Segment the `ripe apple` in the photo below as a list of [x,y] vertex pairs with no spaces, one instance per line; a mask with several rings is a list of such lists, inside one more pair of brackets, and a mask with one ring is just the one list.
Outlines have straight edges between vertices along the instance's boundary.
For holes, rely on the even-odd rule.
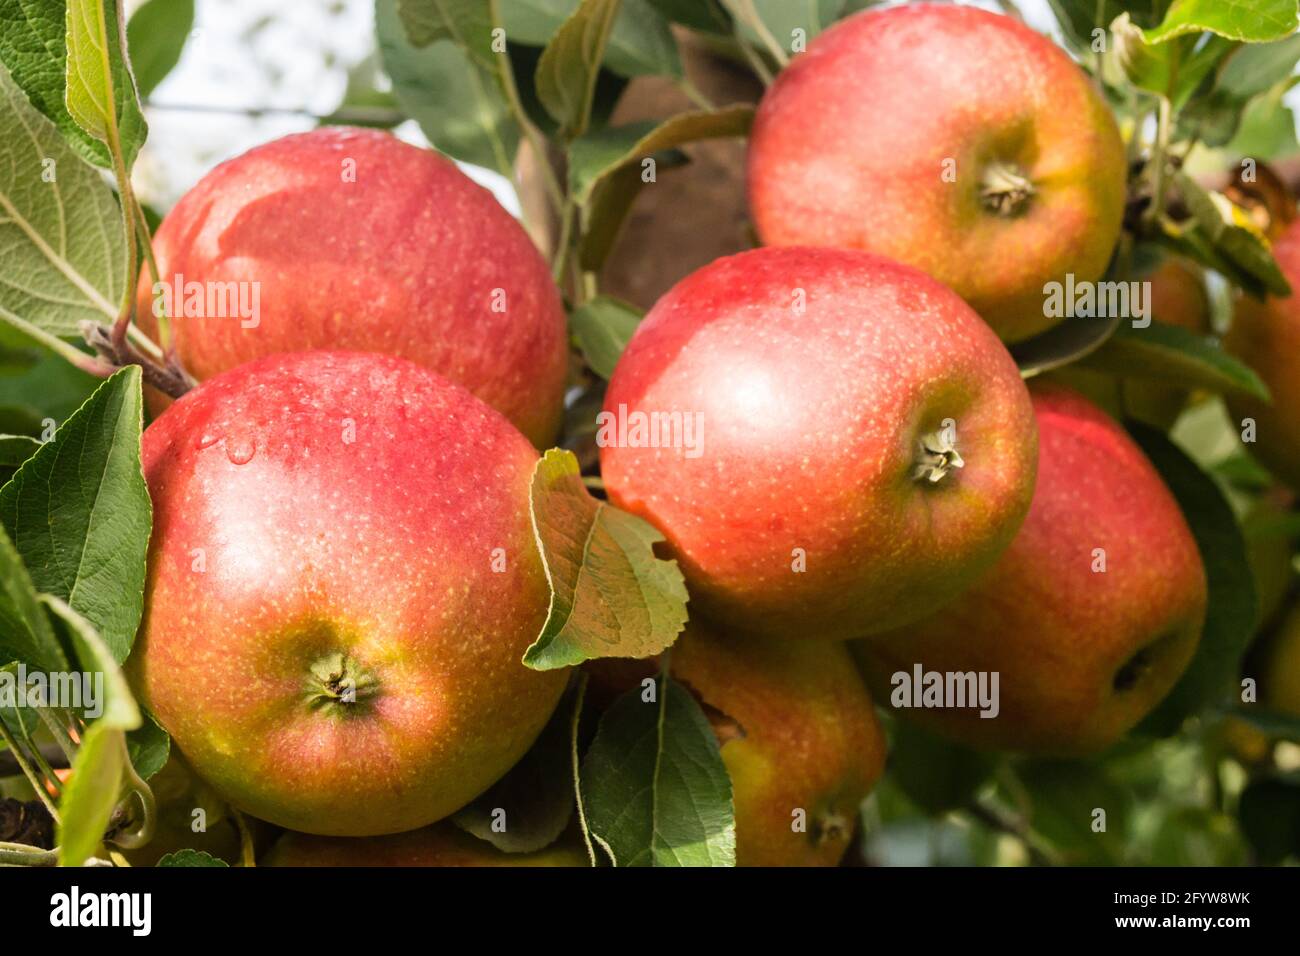
[[170,303],[177,350],[183,365],[200,380],[270,353],[317,349],[372,351],[405,357],[441,373],[502,412],[538,446],[551,442],[559,425],[567,361],[567,331],[561,300],[545,263],[524,230],[493,198],[445,157],[374,130],[328,127],[271,141],[217,167],[188,192],[165,218],[154,239],[161,287],[146,270],[138,289],[137,316],[147,332],[156,329],[155,302]]
[[545,620],[550,592],[533,537],[527,496],[537,452],[506,419],[459,387],[404,359],[374,354],[314,352],[271,355],[217,376],[182,398],[147,428],[142,461],[155,511],[142,628],[131,662],[135,687],[195,771],[237,808],[290,829],[357,837],[411,830],[448,816],[493,783],[523,755],[549,718],[565,685],[564,673],[531,671],[519,661]]
[[591,865],[587,856],[579,847],[563,842],[534,853],[507,854],[447,822],[405,833],[361,838],[326,837],[287,832],[260,862],[260,866],[277,867],[508,867],[512,866],[581,867]]
[[[1270,389],[1272,402],[1266,403],[1249,397],[1234,394],[1227,397],[1230,410],[1238,421],[1250,418],[1256,422],[1255,442],[1248,448],[1274,475],[1296,490],[1300,490],[1300,427],[1293,410],[1300,405],[1300,381],[1295,358],[1300,352],[1300,297],[1294,292],[1288,297],[1269,297],[1264,303],[1246,295],[1239,298],[1232,324],[1224,340],[1225,349],[1250,365]],[[1300,286],[1300,220],[1296,220],[1273,245],[1273,255],[1294,289]]]
[[1113,420],[1081,396],[1059,387],[1034,385],[1032,391],[1039,432],[1038,478],[1032,507],[1018,535],[992,570],[962,597],[925,621],[853,645],[877,701],[891,700],[896,674],[916,672],[999,674],[999,714],[985,719],[975,707],[909,708],[899,714],[974,747],[1056,754],[1081,754],[1103,750],[1131,728],[1163,698],[1187,666],[1198,643],[1206,607],[1206,579],[1198,547],[1171,493],[1137,446]]
[[916,270],[867,253],[834,249],[765,248],[718,260],[678,283],[643,319],[612,376],[597,436],[609,498],[663,531],[691,586],[692,604],[736,630],[797,638],[847,639],[905,624],[955,597],[998,557],[1015,533],[1032,496],[1036,452],[1033,412],[1026,389],[1006,349],[972,310],[948,289]]
[[838,246],[876,252],[920,268],[956,290],[1007,341],[1019,341],[1060,321],[1044,315],[1044,285],[1072,273],[1079,283],[1102,276],[1119,235],[1125,199],[1126,166],[1123,145],[1113,116],[1091,81],[1061,49],[1017,20],[968,7],[921,4],[866,11],[847,18],[817,37],[778,77],[761,102],[751,134],[748,173],[750,208],[759,237],[765,244]]
[[[735,807],[737,864],[741,866],[834,866],[843,858],[857,824],[858,807],[884,771],[885,741],[869,696],[844,644],[829,642],[797,642],[732,634],[692,622],[671,649],[671,675],[695,694],[711,718],[732,783]],[[585,666],[592,674],[592,700],[607,701],[658,669],[646,661],[595,661]]]

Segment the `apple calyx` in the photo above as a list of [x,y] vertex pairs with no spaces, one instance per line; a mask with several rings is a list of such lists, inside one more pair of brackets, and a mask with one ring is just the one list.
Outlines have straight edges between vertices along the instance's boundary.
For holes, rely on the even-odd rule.
[[342,713],[357,712],[359,706],[377,694],[379,685],[374,675],[360,666],[356,660],[336,651],[323,657],[311,665],[307,693],[308,704],[311,708]]
[[852,823],[849,818],[832,807],[820,813],[815,819],[811,834],[815,846],[821,847],[834,842],[844,841],[849,837],[852,831]]
[[964,468],[964,460],[956,448],[956,432],[955,423],[948,418],[940,429],[926,434],[919,440],[917,453],[912,474],[915,480],[923,480],[934,485],[940,482],[953,470]]
[[985,208],[999,216],[1010,218],[1020,214],[1026,209],[1035,192],[1034,184],[1019,166],[1001,162],[994,162],[985,167],[980,182],[980,196]]

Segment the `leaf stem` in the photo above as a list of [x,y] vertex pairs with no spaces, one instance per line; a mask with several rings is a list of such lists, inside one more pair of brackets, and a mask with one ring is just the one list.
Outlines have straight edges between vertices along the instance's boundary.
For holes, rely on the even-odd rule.
[[1153,189],[1152,202],[1145,211],[1144,217],[1148,226],[1153,226],[1163,211],[1167,179],[1166,173],[1171,125],[1171,115],[1172,111],[1170,99],[1162,94],[1159,98],[1156,138],[1151,159],[1153,166]]
[[692,83],[688,77],[682,77],[677,83],[678,88],[694,105],[706,110],[712,110],[715,108],[713,103]]
[[789,62],[789,56],[782,46],[778,43],[758,12],[753,0],[733,0],[733,4],[736,10],[742,17],[752,27],[776,62],[779,68],[784,68]]
[[116,834],[111,838],[111,842],[124,848],[131,849],[146,845],[153,837],[156,825],[156,801],[151,787],[139,775],[131,761],[124,733],[120,738],[124,772],[129,789],[126,799],[136,796],[140,799],[142,811],[142,820],[140,828],[133,833]]
[[5,842],[0,842],[0,865],[35,866],[56,866],[58,861],[58,850],[46,850],[24,844]]
[[581,789],[579,747],[579,728],[589,676],[585,671],[580,673],[576,693],[570,736],[571,764],[575,797],[580,828],[588,855],[592,867],[599,866],[588,826]]

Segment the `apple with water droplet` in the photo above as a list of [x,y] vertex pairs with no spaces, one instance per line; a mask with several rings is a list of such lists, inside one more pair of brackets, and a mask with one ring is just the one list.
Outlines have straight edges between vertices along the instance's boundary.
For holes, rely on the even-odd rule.
[[530,670],[520,660],[548,614],[549,589],[534,540],[527,496],[537,451],[508,421],[469,392],[402,358],[360,353],[312,352],[276,354],[218,375],[172,405],[143,434],[143,462],[154,509],[143,624],[129,665],[134,686],[194,770],[237,808],[290,829],[329,835],[374,835],[415,829],[452,814],[504,774],[529,748],[559,701],[566,674]]

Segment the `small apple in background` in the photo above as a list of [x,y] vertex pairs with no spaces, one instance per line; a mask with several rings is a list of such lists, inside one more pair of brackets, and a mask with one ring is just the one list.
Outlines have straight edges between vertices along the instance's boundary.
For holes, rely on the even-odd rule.
[[767,245],[823,245],[869,250],[918,267],[953,288],[1008,342],[1022,340],[1060,321],[1044,315],[1044,285],[1072,274],[1077,282],[1095,281],[1104,273],[1119,234],[1125,198],[1126,160],[1115,118],[1088,76],[1055,44],[1014,19],[965,6],[920,4],[865,11],[847,18],[818,36],[777,78],[761,102],[751,134],[748,172],[750,207],[760,240]]
[[1300,220],[1295,220],[1273,245],[1273,254],[1293,289],[1292,295],[1282,298],[1271,296],[1263,302],[1245,295],[1238,299],[1232,323],[1224,339],[1225,349],[1252,367],[1271,391],[1271,404],[1237,394],[1228,395],[1227,400],[1238,430],[1245,418],[1253,418],[1256,424],[1255,441],[1244,446],[1278,478],[1300,492],[1300,423],[1294,411],[1300,407],[1300,292]]
[[[737,866],[835,866],[843,858],[857,826],[859,807],[883,772],[886,744],[869,695],[845,646],[834,642],[799,642],[730,634],[692,622],[671,649],[670,674],[694,693],[711,718],[732,783],[735,808]],[[608,701],[657,671],[649,661],[589,661],[594,702]]]
[[[1033,414],[1027,391],[1004,345],[960,298],[920,271],[866,253],[834,249],[765,248],[718,260],[681,281],[644,318],[622,356],[606,393],[600,464],[611,501],[653,523],[665,536],[687,579],[693,606],[737,631],[800,639],[850,639],[921,618],[957,595],[994,561],[1010,541],[1030,504],[1036,459]],[[660,447],[634,437],[637,422],[680,422],[675,439],[649,426]]]
[[258,865],[271,867],[590,867],[590,860],[581,848],[566,841],[533,853],[506,853],[449,823],[445,822],[406,833],[364,838],[326,837],[290,832],[280,838]]
[[330,835],[370,835],[415,829],[453,813],[495,781],[524,754],[547,721],[566,683],[564,672],[533,672],[519,661],[546,618],[550,592],[534,540],[527,500],[536,451],[506,419],[463,389],[404,359],[362,353],[314,352],[272,355],[218,376],[176,402],[144,432],[142,458],[154,509],[143,625],[131,662],[134,686],[195,771],[235,807],[287,828]]
[[1136,444],[1109,416],[1077,394],[1056,386],[1036,385],[1031,389],[1038,421],[1039,465],[1033,504],[1021,530],[997,564],[968,592],[927,620],[852,645],[877,702],[890,701],[895,673],[913,675],[916,664],[931,672],[982,672],[999,674],[999,714],[982,719],[977,708],[900,709],[899,716],[977,748],[1069,755],[1097,752],[1116,742],[1161,700],[1184,671],[1198,644],[1206,608],[1206,579],[1198,547],[1173,496]]
[[[560,297],[544,260],[518,222],[449,159],[374,130],[327,127],[263,144],[215,168],[175,205],[157,231],[154,243],[161,281],[169,285],[176,313],[190,293],[175,289],[179,275],[186,287],[198,282],[206,311],[209,290],[231,291],[224,315],[177,314],[171,322],[180,361],[200,381],[256,358],[277,352],[334,349],[378,352],[410,358],[463,386],[504,414],[539,447],[551,442],[559,426],[567,367],[567,325]],[[154,281],[145,269],[137,295],[137,318],[148,333],[156,334]]]

